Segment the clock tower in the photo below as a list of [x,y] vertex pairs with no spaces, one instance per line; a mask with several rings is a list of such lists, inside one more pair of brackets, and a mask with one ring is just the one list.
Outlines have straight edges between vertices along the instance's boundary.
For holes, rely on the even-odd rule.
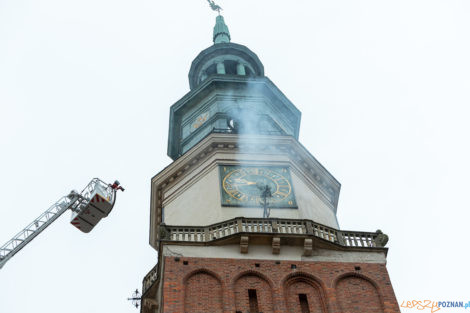
[[387,236],[380,232],[346,231],[339,228],[336,216],[340,184],[298,140],[301,113],[264,73],[264,67],[257,55],[245,46],[233,43],[223,17],[218,15],[213,34],[213,45],[199,53],[192,63],[189,73],[190,91],[171,107],[168,146],[168,154],[174,161],[151,179],[150,245],[158,251],[158,262],[143,280],[142,313],[190,312],[252,313],[311,312],[389,313],[400,311],[386,270]]

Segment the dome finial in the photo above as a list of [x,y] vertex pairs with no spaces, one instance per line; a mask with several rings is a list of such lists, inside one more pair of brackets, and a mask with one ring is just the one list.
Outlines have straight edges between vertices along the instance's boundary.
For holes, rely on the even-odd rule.
[[214,44],[222,43],[226,43],[230,42],[230,34],[227,26],[225,23],[223,16],[220,15],[220,11],[223,9],[212,0],[206,0],[208,1],[211,8],[213,10],[218,12],[218,16],[216,18],[216,24],[214,27],[213,36],[213,40]]
[[213,40],[214,44],[225,43],[229,43],[231,38],[230,37],[229,29],[225,23],[224,19],[222,15],[218,15],[216,18],[216,23],[214,27],[213,36]]

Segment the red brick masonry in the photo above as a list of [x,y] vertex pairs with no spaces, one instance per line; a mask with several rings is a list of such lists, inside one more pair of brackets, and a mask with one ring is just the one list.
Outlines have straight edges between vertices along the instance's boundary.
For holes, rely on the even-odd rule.
[[[297,261],[251,260],[208,258],[186,258],[164,257],[163,294],[163,313],[195,313],[202,312],[247,313],[254,309],[253,302],[257,303],[258,313],[268,313],[294,312],[303,313],[400,313],[385,265],[381,264],[317,262]],[[248,290],[252,290],[250,299]]]

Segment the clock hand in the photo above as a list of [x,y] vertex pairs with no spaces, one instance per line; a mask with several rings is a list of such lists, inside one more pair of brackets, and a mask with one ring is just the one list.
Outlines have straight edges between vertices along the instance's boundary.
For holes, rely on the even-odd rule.
[[237,184],[251,185],[255,185],[258,183],[254,182],[248,181],[244,179],[237,179],[235,180],[239,182]]

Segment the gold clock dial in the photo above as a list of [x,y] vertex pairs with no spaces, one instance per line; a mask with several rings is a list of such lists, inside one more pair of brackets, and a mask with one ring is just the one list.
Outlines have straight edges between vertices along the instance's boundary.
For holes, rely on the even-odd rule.
[[231,198],[235,199],[239,202],[247,202],[259,204],[261,197],[262,190],[267,186],[269,186],[271,193],[271,198],[268,200],[272,203],[283,201],[288,198],[292,192],[292,188],[287,175],[287,169],[284,168],[279,171],[275,171],[268,168],[254,167],[241,167],[228,172],[223,179],[222,186],[224,190]]

